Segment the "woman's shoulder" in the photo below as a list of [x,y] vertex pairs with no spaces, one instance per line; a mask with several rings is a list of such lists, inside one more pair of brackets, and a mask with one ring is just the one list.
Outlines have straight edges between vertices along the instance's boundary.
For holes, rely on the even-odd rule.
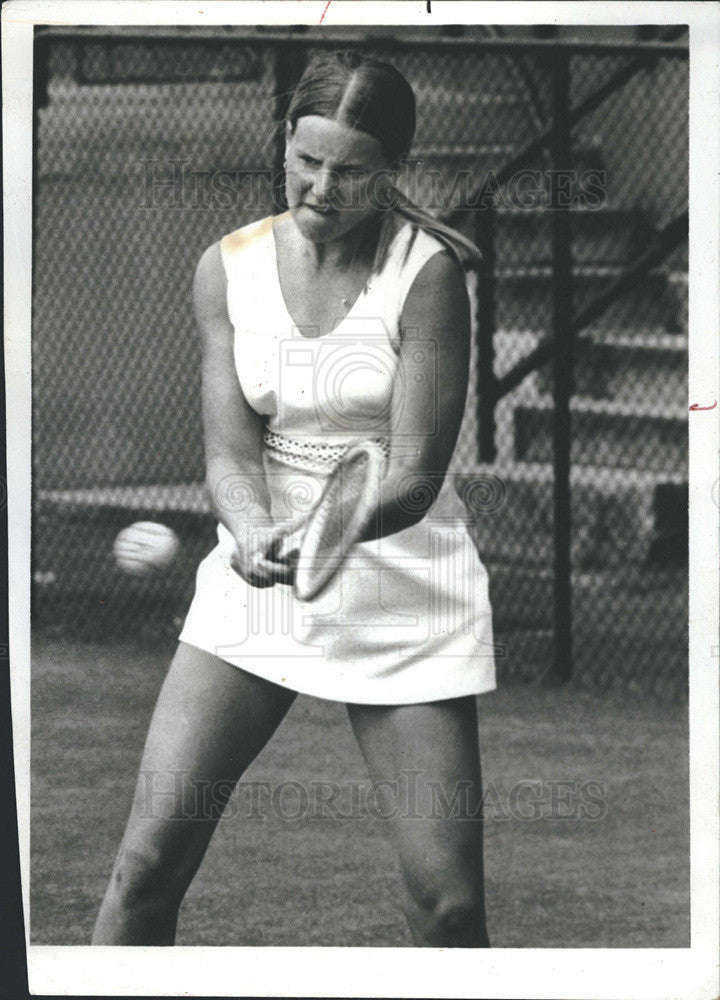
[[274,217],[266,217],[241,227],[227,234],[206,249],[197,264],[193,284],[193,296],[196,312],[204,314],[225,315],[229,307],[241,296],[245,302],[249,296],[258,294],[263,287],[269,259],[267,251],[273,240]]
[[436,257],[441,270],[453,270],[460,267],[456,257],[445,242],[414,221],[405,220],[398,229],[393,240],[396,265],[401,282],[414,278],[430,260]]
[[412,245],[411,250],[420,256],[429,256],[442,251],[448,252],[448,248],[446,244],[436,236],[418,224],[409,223],[412,231],[411,241]]
[[453,287],[460,282],[464,284],[463,270],[455,255],[445,242],[416,223],[408,221],[399,232],[397,241],[398,273],[397,285],[400,293],[401,309],[411,289],[416,292],[422,286],[428,294],[435,294],[444,287]]
[[196,274],[204,280],[209,280],[223,273],[223,264],[227,265],[232,259],[248,253],[265,238],[272,234],[273,221],[272,217],[266,217],[239,228],[225,235],[210,246],[204,251],[197,265]]
[[224,260],[247,256],[254,250],[267,243],[272,237],[274,222],[274,216],[268,216],[245,225],[223,236],[219,243],[220,250]]

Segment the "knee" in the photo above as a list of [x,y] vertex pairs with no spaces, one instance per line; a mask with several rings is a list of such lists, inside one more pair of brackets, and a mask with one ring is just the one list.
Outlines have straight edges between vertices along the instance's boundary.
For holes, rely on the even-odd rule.
[[463,844],[460,849],[450,854],[446,848],[406,854],[402,868],[405,908],[412,931],[419,943],[437,947],[488,947],[485,912],[484,878],[481,848],[470,850]]
[[141,909],[180,902],[184,891],[181,887],[183,881],[179,865],[172,860],[165,851],[150,844],[122,847],[116,862],[111,879],[111,888],[119,904],[125,909]]

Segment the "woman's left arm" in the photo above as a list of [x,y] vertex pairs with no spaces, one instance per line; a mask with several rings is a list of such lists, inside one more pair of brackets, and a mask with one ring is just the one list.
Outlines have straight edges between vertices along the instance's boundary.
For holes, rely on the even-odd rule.
[[444,480],[456,443],[464,411],[468,384],[470,356],[470,308],[463,270],[449,252],[439,252],[429,259],[418,274],[407,296],[401,318],[401,341],[396,381],[394,389],[390,458],[380,492],[379,516],[362,536],[363,542],[392,534],[421,521],[436,498]]

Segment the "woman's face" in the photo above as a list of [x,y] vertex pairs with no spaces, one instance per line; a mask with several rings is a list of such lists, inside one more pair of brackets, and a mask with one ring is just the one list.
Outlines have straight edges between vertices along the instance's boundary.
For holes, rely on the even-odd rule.
[[383,183],[391,174],[379,141],[372,136],[323,117],[310,115],[299,118],[293,131],[288,127],[286,135],[286,198],[296,224],[305,237],[315,242],[324,242],[341,237],[384,207],[382,197]]

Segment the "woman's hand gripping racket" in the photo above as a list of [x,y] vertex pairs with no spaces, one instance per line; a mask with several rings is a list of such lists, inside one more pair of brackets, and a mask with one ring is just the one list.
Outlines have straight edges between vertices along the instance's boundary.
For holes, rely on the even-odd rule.
[[293,594],[302,601],[310,601],[321,593],[337,572],[377,508],[380,484],[385,470],[385,455],[379,443],[369,441],[350,446],[326,482],[319,502],[300,527],[280,540],[276,557],[281,560],[296,559]]

